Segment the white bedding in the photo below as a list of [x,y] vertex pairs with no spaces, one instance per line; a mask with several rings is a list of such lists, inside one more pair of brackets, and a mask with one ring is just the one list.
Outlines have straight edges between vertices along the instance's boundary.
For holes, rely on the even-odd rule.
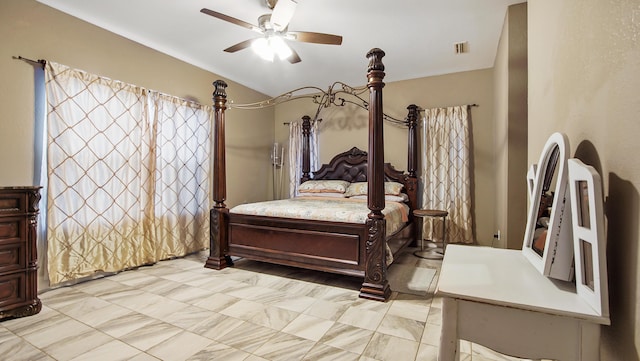
[[[334,198],[307,196],[301,196],[289,199],[243,204],[232,208],[229,213],[262,216],[277,217],[339,222],[365,224],[370,211],[367,206],[367,201],[362,199],[344,198]],[[386,224],[386,237],[390,236],[401,230],[408,219],[409,206],[401,202],[386,201],[382,212],[385,216]],[[393,261],[393,253],[386,243],[386,263],[390,265]]]
[[[350,223],[365,224],[369,213],[366,200],[347,198],[334,198],[305,196],[295,197],[295,198],[238,205],[230,210],[230,213],[275,217],[317,220]],[[386,224],[386,236],[392,235],[401,229],[408,220],[409,207],[405,203],[387,201],[382,212],[385,216]]]

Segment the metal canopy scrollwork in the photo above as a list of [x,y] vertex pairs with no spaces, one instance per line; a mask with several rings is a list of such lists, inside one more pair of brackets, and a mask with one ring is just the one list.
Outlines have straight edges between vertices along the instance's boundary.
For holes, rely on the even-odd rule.
[[[243,109],[248,110],[259,109],[276,105],[290,101],[300,99],[310,99],[313,103],[318,105],[315,115],[312,120],[316,121],[322,109],[334,106],[344,106],[347,104],[351,104],[368,111],[369,107],[369,102],[362,95],[368,96],[368,86],[354,87],[342,82],[334,82],[326,91],[318,87],[311,86],[303,87],[287,92],[272,98],[257,102],[244,104],[235,104],[232,100],[228,106],[231,109]],[[406,125],[407,119],[399,119],[383,113],[383,119],[395,124]]]

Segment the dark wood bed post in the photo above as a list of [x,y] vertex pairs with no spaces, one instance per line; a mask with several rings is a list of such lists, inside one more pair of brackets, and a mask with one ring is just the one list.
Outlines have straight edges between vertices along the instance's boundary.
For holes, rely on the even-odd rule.
[[306,115],[302,117],[303,122],[302,127],[303,132],[302,133],[303,137],[302,146],[302,155],[303,153],[302,162],[302,168],[301,183],[310,180],[310,142],[311,124],[309,116]]
[[416,174],[418,162],[418,140],[417,127],[418,111],[419,109],[417,105],[412,104],[407,107],[408,111],[407,119],[408,133],[408,175],[411,177],[416,177]]
[[381,49],[375,48],[366,53],[369,60],[367,77],[368,81],[367,85],[370,91],[369,114],[369,129],[367,170],[368,192],[368,207],[370,211],[367,221],[368,237],[366,241],[365,277],[360,292],[360,297],[382,301],[386,301],[391,293],[387,278],[386,251],[385,243],[386,233],[386,221],[382,211],[385,206],[384,181],[384,152],[383,127],[382,89],[384,85],[384,66],[381,60],[385,54]]
[[[412,104],[407,107],[408,111],[407,119],[408,133],[408,162],[407,166],[408,170],[408,179],[405,185],[406,191],[412,203],[417,202],[418,182],[417,174],[418,166],[418,134],[417,130],[419,111],[419,106]],[[413,225],[412,231],[415,239],[418,234],[414,220],[413,215],[410,213],[409,218]],[[420,208],[418,204],[410,204],[411,209],[418,209]]]
[[226,255],[228,247],[228,229],[229,211],[224,202],[226,199],[226,173],[225,114],[227,98],[226,91],[227,84],[221,80],[216,80],[213,84],[215,89],[213,94],[214,108],[214,131],[215,135],[214,142],[214,165],[213,198],[215,203],[210,212],[210,254],[205,264],[206,268],[221,269],[227,267],[230,263],[230,259],[227,259]]

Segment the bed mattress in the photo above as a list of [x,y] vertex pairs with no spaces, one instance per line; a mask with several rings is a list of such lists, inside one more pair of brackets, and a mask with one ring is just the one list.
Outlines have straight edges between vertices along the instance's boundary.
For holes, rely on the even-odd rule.
[[[349,223],[365,224],[369,213],[366,200],[347,198],[331,198],[307,196],[294,197],[296,198],[244,204],[231,208],[230,213],[261,216],[303,219]],[[405,203],[386,201],[382,212],[385,216],[387,237],[392,235],[401,229],[408,220],[408,214],[409,208]]]

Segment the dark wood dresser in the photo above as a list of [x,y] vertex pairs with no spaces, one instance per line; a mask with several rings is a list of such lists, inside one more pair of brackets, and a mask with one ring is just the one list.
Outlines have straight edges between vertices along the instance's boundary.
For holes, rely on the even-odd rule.
[[37,231],[37,218],[39,210],[40,192],[40,187],[0,187],[0,320],[37,314],[41,309],[41,302],[37,296],[37,251],[36,247]]

